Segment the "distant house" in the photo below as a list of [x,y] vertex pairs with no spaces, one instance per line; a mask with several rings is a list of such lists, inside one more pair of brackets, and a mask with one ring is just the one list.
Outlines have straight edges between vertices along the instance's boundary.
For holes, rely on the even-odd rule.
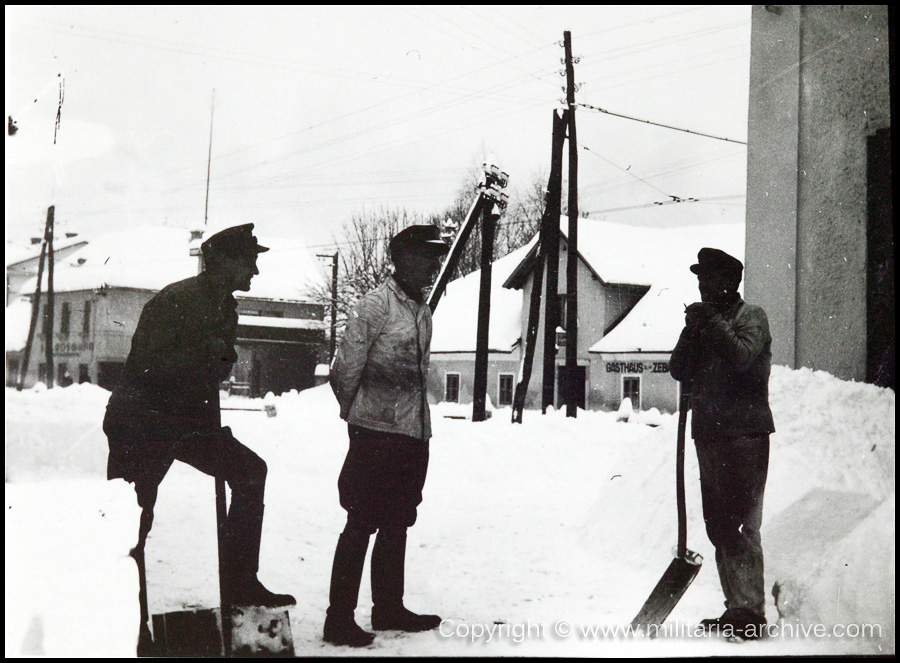
[[888,5],[753,5],[751,41],[747,191],[747,294],[767,310],[774,340],[773,361],[792,367],[824,370],[840,378],[894,387],[894,317],[891,138],[893,32]]
[[[165,285],[197,274],[199,260],[191,255],[191,233],[186,230],[160,227],[142,227],[99,237],[57,263],[54,278],[53,365],[54,383],[62,386],[89,381],[107,389],[114,387],[119,377],[143,306]],[[321,275],[304,247],[296,242],[271,242],[272,250],[259,256],[259,275],[254,278],[250,293],[236,292],[239,318],[237,351],[238,360],[226,387],[240,394],[255,396],[315,386],[315,367],[327,354],[324,306],[311,301],[305,295],[307,286]],[[20,370],[36,278],[24,285],[23,297],[7,309],[7,384],[14,384]],[[45,357],[47,339],[42,324],[47,298],[44,283],[35,338],[24,386],[47,381],[50,373]]]
[[[41,238],[33,238],[31,246],[23,247],[7,244],[6,281],[6,301],[8,305],[21,295],[23,286],[36,278],[41,252]],[[70,234],[64,238],[57,238],[54,242],[53,256],[55,261],[61,261],[74,252],[79,250],[87,244],[86,240],[74,234]]]
[[[668,360],[683,326],[685,305],[699,299],[696,277],[689,271],[703,245],[720,248],[743,260],[744,233],[743,206],[714,206],[709,204],[685,202],[641,210],[629,210],[594,219],[582,219],[579,224],[577,376],[575,397],[578,408],[614,410],[628,397],[636,409],[656,408],[670,413],[678,408],[678,384],[668,373]],[[494,263],[489,346],[488,395],[494,407],[510,406],[521,363],[537,247],[535,241]],[[472,403],[479,271],[451,283],[434,316],[429,393],[432,402]],[[565,319],[567,244],[564,231],[560,240],[558,299],[561,305],[561,325],[557,330],[555,407],[566,404],[558,386],[565,371]],[[525,408],[540,408],[541,399],[544,326],[542,316]],[[567,228],[567,219],[562,219],[561,229]]]

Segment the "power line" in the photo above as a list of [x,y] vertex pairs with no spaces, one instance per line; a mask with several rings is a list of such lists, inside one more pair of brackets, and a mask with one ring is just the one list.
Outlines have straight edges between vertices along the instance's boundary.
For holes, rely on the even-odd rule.
[[680,131],[686,133],[728,142],[738,144],[747,145],[746,141],[740,141],[732,139],[681,128],[638,118],[617,113],[601,108],[584,103],[576,103],[576,105],[605,114],[664,128]]

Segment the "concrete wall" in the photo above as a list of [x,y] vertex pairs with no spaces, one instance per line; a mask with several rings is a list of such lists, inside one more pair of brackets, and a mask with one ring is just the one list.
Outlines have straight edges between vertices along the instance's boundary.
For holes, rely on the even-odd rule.
[[818,6],[753,6],[748,153],[747,226],[745,288],[746,300],[764,307],[769,315],[775,363],[824,370],[844,379],[864,380],[866,365],[866,319],[867,137],[890,124],[887,6],[822,5]]

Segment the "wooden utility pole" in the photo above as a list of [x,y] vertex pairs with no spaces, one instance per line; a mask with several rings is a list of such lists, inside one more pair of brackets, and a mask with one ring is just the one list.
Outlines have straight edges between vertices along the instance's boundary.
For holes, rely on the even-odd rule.
[[487,371],[488,367],[490,307],[493,251],[495,229],[497,218],[493,213],[493,204],[486,204],[482,212],[482,237],[480,282],[477,324],[476,350],[474,372],[472,422],[479,422],[486,420]]
[[32,301],[32,306],[29,330],[22,360],[17,388],[18,392],[23,389],[29,367],[29,363],[40,310],[43,275],[47,249],[47,243],[48,231],[53,213],[53,205],[48,210],[48,214],[41,246],[41,250],[38,264],[37,281],[35,292]]
[[[518,382],[514,396],[512,418],[512,423],[521,423],[528,388],[530,381],[540,319],[541,292],[544,286],[544,267],[548,264],[551,246],[555,243],[556,248],[554,264],[558,267],[558,253],[560,208],[562,153],[565,139],[566,111],[560,116],[554,110],[552,136],[551,165],[541,222],[537,257],[534,267],[525,342],[525,352]],[[545,347],[544,358],[545,376],[547,372],[547,358],[549,355],[550,397],[552,401],[553,381],[553,369],[555,361],[555,344],[549,354]],[[551,291],[548,284],[545,307],[546,312],[550,297],[555,298],[555,292]],[[555,325],[550,330],[555,333]],[[545,312],[545,325],[548,317]],[[546,411],[546,405],[542,408]]]
[[558,279],[559,271],[559,227],[561,212],[562,160],[568,111],[563,111],[562,116],[554,118],[554,139],[547,199],[548,224],[547,228],[546,279],[546,291],[545,300],[542,397],[542,413],[546,413],[547,408],[554,405],[556,376],[557,330],[559,323]]
[[333,254],[316,254],[321,258],[329,258],[332,262],[331,304],[331,323],[329,353],[329,362],[334,359],[336,348],[336,320],[338,301],[337,290],[338,292],[338,266],[339,252],[337,251]]
[[53,277],[54,273],[54,254],[53,243],[55,206],[49,206],[48,211],[46,235],[47,247],[47,301],[45,309],[44,341],[45,345],[45,359],[47,367],[47,388],[52,390],[55,380],[53,342],[55,302]]
[[567,81],[566,96],[568,111],[569,165],[567,278],[566,337],[566,368],[565,372],[566,417],[577,417],[577,393],[578,379],[577,372],[578,332],[577,315],[578,311],[577,282],[578,259],[577,244],[578,234],[577,227],[578,223],[577,144],[576,140],[574,63],[572,54],[571,33],[565,30],[564,38],[566,77]]

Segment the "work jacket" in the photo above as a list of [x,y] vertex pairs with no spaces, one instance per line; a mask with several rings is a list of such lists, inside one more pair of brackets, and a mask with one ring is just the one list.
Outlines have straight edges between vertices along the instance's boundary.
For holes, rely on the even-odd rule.
[[691,390],[692,434],[693,438],[746,436],[769,434],[775,430],[768,399],[768,384],[771,367],[771,339],[766,312],[760,307],[747,304],[737,297],[736,302],[702,321],[685,327],[671,356],[670,374]]
[[237,323],[236,301],[230,293],[223,294],[216,290],[206,273],[167,285],[144,306],[131,342],[131,347],[120,381],[111,394],[104,423],[110,446],[108,478],[128,478],[146,473],[152,465],[165,462],[178,440],[188,435],[215,433],[220,427],[218,384],[228,376],[237,357],[235,350]]
[[424,440],[431,438],[430,415],[426,392],[432,330],[431,309],[426,303],[419,304],[405,294],[393,277],[389,277],[383,284],[360,299],[350,314],[342,341],[333,361],[330,383],[340,405],[340,416],[350,424],[378,431],[402,434]]

